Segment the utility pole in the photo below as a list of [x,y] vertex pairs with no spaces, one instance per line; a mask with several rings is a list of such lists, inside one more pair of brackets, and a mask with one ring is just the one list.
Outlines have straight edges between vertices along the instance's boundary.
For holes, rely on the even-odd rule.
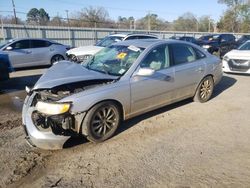
[[17,24],[17,18],[15,8],[14,0],[12,0],[13,12],[14,12],[15,24]]
[[211,24],[210,17],[209,18],[209,25],[208,32],[210,33],[211,28]]
[[5,42],[6,39],[5,36],[3,25],[3,20],[2,16],[0,16],[1,18],[1,27],[3,40]]
[[68,32],[68,38],[69,46],[71,44],[71,40],[70,27],[69,18],[68,14],[69,10],[65,10],[66,12],[67,18]]

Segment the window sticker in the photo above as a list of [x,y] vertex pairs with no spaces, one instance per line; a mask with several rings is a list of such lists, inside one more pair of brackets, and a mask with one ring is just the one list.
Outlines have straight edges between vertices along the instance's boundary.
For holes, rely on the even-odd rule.
[[126,70],[125,69],[121,69],[119,72],[119,74],[123,74]]
[[124,59],[126,57],[127,53],[122,52],[117,55],[117,59]]

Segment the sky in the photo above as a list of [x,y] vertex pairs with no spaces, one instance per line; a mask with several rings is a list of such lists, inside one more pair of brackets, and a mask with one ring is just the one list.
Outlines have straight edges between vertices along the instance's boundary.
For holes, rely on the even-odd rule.
[[[48,12],[51,17],[58,15],[62,17],[66,18],[66,11],[64,10],[69,10],[69,17],[84,8],[90,6],[97,7],[104,7],[109,13],[110,18],[115,20],[119,17],[117,16],[128,17],[132,16],[136,19],[143,17],[150,12],[167,21],[172,21],[176,19],[184,13],[189,12],[193,13],[196,17],[200,17],[204,15],[210,16],[213,20],[218,21],[220,17],[226,9],[226,5],[218,4],[216,0],[127,0],[123,1],[119,0],[14,0],[17,12],[28,12],[32,8],[44,8]],[[11,15],[13,14],[5,11],[12,11],[12,5],[11,0],[0,0],[0,14],[5,15]],[[17,16],[25,20],[26,15],[17,13]]]

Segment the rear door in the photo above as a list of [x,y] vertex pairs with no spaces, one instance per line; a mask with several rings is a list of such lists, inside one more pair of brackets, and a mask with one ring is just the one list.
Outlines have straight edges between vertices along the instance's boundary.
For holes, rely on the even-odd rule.
[[8,46],[12,47],[12,50],[6,50],[6,48],[4,49],[5,53],[7,53],[9,57],[9,59],[13,67],[15,68],[29,66],[30,62],[32,62],[32,52],[30,49],[30,40],[26,39],[28,40],[20,40],[13,43]]
[[170,49],[173,59],[173,64],[175,75],[175,92],[176,98],[180,99],[189,97],[193,95],[194,95],[196,88],[198,84],[204,76],[205,70],[205,54],[190,45],[186,44],[176,43],[177,44],[172,44],[170,45]]
[[33,57],[33,60],[32,65],[36,66],[37,65],[43,65],[50,64],[50,59],[51,55],[50,54],[51,52],[49,46],[52,44],[48,41],[44,40],[32,39],[31,42],[31,49]]

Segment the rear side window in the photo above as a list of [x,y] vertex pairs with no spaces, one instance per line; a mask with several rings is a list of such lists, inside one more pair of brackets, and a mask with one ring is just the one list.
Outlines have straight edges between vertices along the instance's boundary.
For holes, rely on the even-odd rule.
[[39,40],[31,40],[31,48],[39,48],[46,47],[50,46],[51,43],[49,41]]
[[20,40],[22,41],[18,41],[10,45],[13,49],[26,49],[30,48],[30,40]]
[[191,46],[183,44],[172,44],[171,47],[172,53],[173,55],[174,65],[177,65],[194,61],[198,58],[197,57],[196,52]]

